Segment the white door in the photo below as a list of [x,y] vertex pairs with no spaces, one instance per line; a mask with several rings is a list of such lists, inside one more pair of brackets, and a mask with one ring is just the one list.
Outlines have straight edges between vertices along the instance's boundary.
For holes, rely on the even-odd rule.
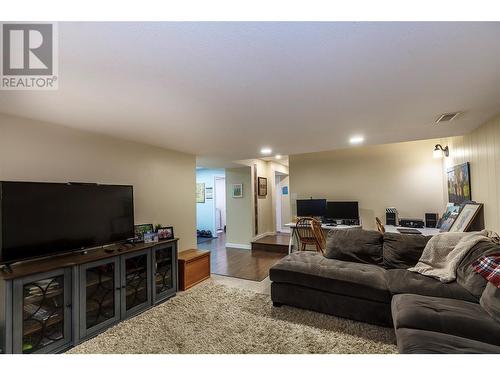
[[215,177],[215,215],[216,231],[223,231],[226,224],[226,192],[225,177]]

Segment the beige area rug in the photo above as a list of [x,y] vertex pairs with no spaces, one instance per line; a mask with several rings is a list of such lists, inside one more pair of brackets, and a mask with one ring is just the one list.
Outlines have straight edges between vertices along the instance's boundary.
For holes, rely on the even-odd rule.
[[291,353],[397,353],[393,330],[309,311],[285,306],[279,308],[273,307],[269,296],[244,290],[230,288],[208,281],[181,295],[175,297],[164,303],[113,327],[96,337],[72,349],[68,353],[84,354],[97,353]]

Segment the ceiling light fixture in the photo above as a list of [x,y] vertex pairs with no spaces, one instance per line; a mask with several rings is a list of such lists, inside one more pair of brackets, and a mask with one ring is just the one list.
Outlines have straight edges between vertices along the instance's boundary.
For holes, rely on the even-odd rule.
[[265,147],[260,150],[261,154],[266,155],[268,155],[272,153],[272,149],[268,147]]
[[449,148],[447,145],[444,149],[441,144],[437,144],[434,149],[433,152],[433,157],[436,158],[442,158],[443,156],[448,157],[449,155]]
[[351,145],[352,144],[360,144],[364,142],[364,137],[360,136],[354,136],[352,137],[351,137],[349,141]]
[[274,157],[279,160],[283,158],[282,157],[280,154],[278,154]]

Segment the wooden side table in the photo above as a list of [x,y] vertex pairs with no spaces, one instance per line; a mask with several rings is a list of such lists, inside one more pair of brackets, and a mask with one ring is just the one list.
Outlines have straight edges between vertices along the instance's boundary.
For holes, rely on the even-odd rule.
[[201,282],[209,278],[210,276],[210,251],[206,250],[190,249],[179,252],[178,257],[179,290],[184,291]]

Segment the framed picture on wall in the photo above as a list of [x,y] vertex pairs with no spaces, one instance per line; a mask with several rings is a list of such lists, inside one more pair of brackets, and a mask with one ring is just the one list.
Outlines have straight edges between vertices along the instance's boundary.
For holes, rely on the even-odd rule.
[[266,196],[267,194],[267,178],[262,177],[258,177],[258,196]]
[[208,199],[213,199],[213,187],[207,187],[205,190],[205,198]]
[[464,204],[457,217],[454,222],[449,231],[452,232],[466,232],[470,227],[481,209],[483,205],[479,203],[470,202]]
[[447,170],[448,190],[448,196],[449,202],[459,205],[467,201],[471,201],[471,198],[470,164],[468,162],[455,166]]
[[242,198],[243,196],[243,184],[233,184],[232,187],[232,197],[235,198]]
[[205,203],[205,183],[196,183],[196,203]]

